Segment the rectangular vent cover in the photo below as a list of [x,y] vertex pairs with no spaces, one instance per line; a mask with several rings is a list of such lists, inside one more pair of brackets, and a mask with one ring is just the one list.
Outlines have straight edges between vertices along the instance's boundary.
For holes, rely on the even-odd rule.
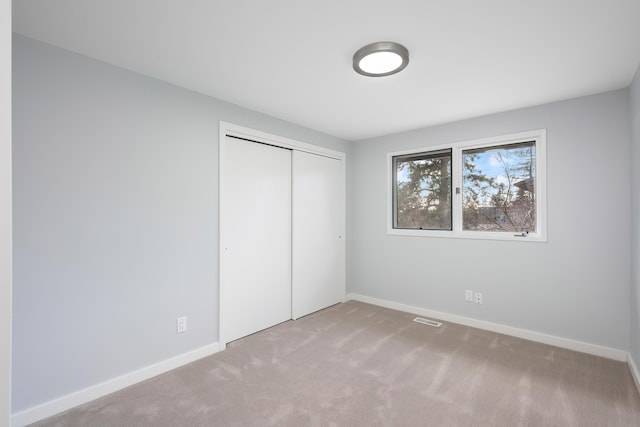
[[417,317],[414,319],[414,323],[415,322],[427,325],[434,327],[440,327],[442,324],[443,323],[439,322],[429,319],[421,318],[422,317]]

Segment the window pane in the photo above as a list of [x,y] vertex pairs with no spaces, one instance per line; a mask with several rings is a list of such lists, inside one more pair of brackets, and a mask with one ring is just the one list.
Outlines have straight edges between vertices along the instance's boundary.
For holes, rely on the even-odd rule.
[[394,228],[444,230],[451,230],[451,150],[405,156],[394,157],[395,178],[394,176],[395,208]]
[[525,232],[536,232],[535,155],[535,141],[462,151],[463,173],[463,230],[484,231]]

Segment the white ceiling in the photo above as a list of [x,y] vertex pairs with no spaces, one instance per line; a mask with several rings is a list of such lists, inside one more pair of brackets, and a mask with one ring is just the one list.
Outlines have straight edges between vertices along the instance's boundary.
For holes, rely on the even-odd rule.
[[[640,59],[640,0],[321,0],[13,0],[13,30],[18,33],[347,140],[356,140],[503,111],[622,88],[629,85]],[[378,41],[397,41],[410,49],[410,65],[399,75],[379,78],[362,77],[352,70],[352,54],[363,45]]]

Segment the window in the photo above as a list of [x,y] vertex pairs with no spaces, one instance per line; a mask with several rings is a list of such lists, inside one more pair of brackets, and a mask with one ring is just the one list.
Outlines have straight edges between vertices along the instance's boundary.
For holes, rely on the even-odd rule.
[[451,150],[445,150],[394,157],[395,183],[394,187],[395,195],[395,216],[394,227],[401,229],[421,229],[450,230],[452,222],[451,217]]
[[546,241],[546,186],[545,181],[546,135],[545,129],[536,131],[403,152],[389,153],[390,177],[389,205],[391,210],[389,233],[406,235],[540,241]]
[[466,150],[462,150],[462,207],[463,211],[462,222],[463,230],[536,233],[535,164],[536,145],[534,140],[521,143]]

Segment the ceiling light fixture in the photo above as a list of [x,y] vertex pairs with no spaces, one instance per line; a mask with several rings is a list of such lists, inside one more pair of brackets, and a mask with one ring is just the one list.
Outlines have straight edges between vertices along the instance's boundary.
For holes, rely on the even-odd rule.
[[376,42],[363,47],[356,52],[353,57],[353,67],[355,71],[362,75],[374,77],[379,77],[391,75],[397,73],[402,70],[408,65],[409,59],[409,53],[407,48],[395,42]]

